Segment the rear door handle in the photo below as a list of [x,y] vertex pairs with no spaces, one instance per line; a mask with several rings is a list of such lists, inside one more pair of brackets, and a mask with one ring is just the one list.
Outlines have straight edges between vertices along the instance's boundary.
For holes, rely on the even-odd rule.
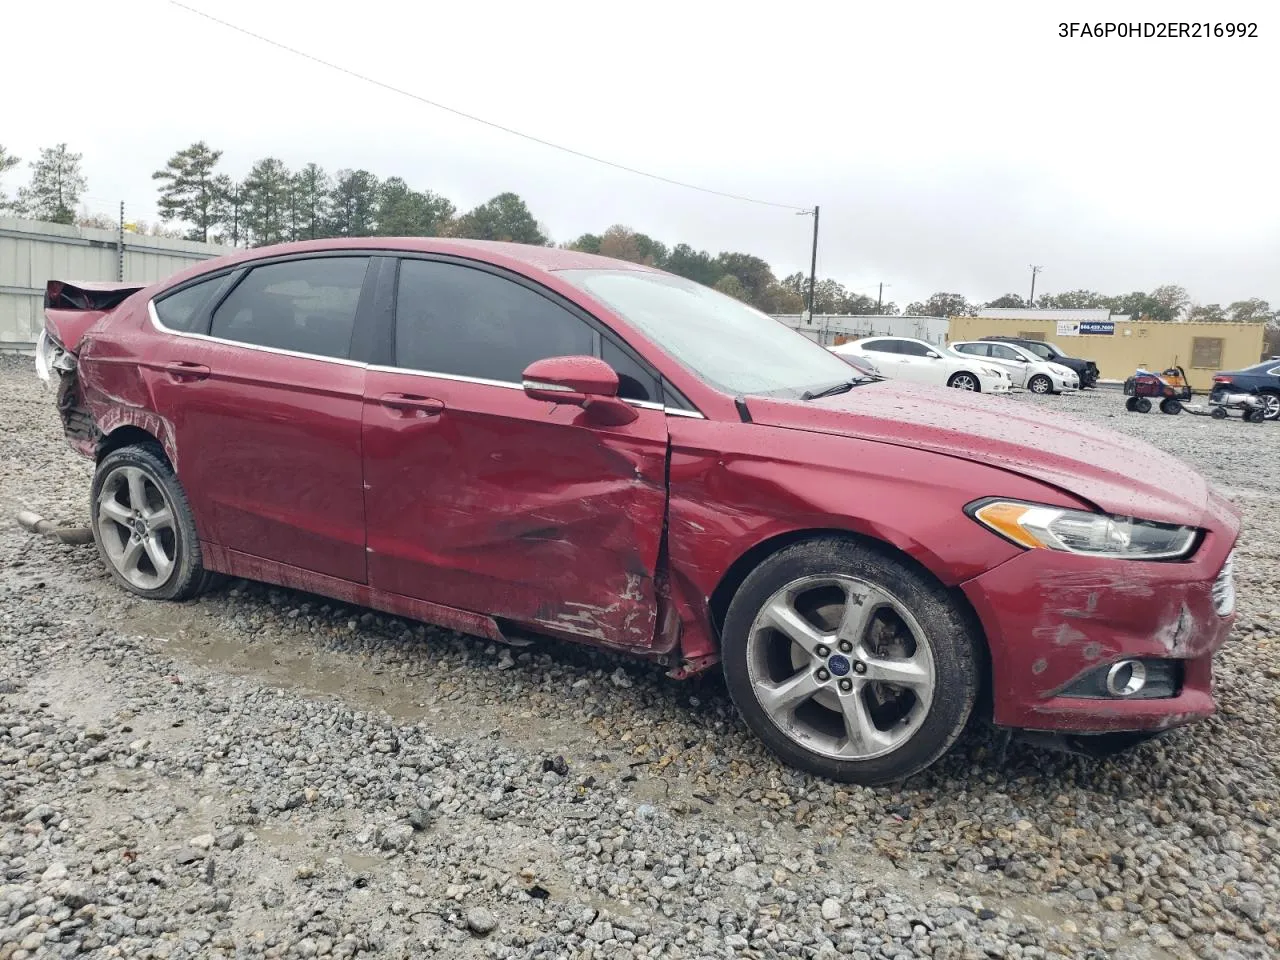
[[394,409],[412,411],[419,415],[426,416],[433,416],[442,413],[445,408],[445,403],[439,399],[401,393],[385,393],[378,399],[382,406]]
[[163,363],[162,368],[174,381],[202,380],[207,378],[211,373],[210,368],[206,365],[182,361]]

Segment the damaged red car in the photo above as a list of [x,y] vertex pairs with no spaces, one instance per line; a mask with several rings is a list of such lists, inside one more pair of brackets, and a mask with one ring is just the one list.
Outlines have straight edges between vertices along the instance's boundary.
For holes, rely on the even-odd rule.
[[787,763],[828,778],[874,785],[921,771],[948,750],[974,714],[1002,727],[1098,744],[1125,742],[1212,714],[1211,659],[1232,626],[1237,512],[1183,462],[1134,440],[998,398],[864,377],[822,347],[734,299],[660,270],[565,250],[460,240],[382,238],[294,243],[214,259],[154,285],[49,283],[37,367],[59,383],[57,402],[71,446],[97,464],[89,503],[98,551],[115,580],[143,598],[190,599],[215,572],[296,588],[506,642],[547,634],[654,660],[679,679],[719,666],[746,724]]

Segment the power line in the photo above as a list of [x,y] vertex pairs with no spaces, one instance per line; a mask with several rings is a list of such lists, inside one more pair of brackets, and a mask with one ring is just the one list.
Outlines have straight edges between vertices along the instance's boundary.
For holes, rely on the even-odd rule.
[[568,154],[626,172],[668,184],[729,199],[782,209],[807,212],[806,208],[726,192],[678,180],[632,167],[547,140],[477,116],[419,95],[305,52],[222,19],[177,0],[168,0],[171,5],[282,50],[373,85],[480,124]]

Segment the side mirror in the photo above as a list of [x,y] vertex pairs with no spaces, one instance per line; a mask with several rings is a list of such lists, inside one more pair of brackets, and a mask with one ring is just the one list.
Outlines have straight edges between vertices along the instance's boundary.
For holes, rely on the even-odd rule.
[[1017,362],[1023,363],[1027,363],[1030,361],[1026,357],[1019,355],[1015,358]]
[[931,351],[926,354],[927,358],[936,359],[941,359],[940,354]]
[[637,419],[638,415],[635,409],[617,398],[619,383],[618,375],[609,365],[599,358],[587,356],[563,356],[543,359],[530,364],[522,374],[523,389],[530,398],[548,402],[582,407],[592,421],[607,425],[623,425]]

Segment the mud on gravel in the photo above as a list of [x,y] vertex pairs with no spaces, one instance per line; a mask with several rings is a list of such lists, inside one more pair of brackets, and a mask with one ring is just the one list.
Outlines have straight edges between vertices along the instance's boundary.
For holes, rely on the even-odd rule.
[[0,358],[0,960],[46,957],[925,957],[1271,957],[1280,947],[1280,563],[1280,425],[1126,413],[1116,392],[1002,401],[1041,405],[1146,439],[1196,465],[1245,512],[1245,531],[1238,555],[1240,620],[1216,667],[1220,715],[1106,762],[1012,745],[1002,757],[992,733],[977,727],[935,768],[894,790],[839,787],[780,767],[742,727],[717,676],[681,684],[642,664],[554,642],[517,651],[313,596],[237,581],[183,606],[136,602],[110,583],[92,547],[63,546],[25,534],[11,519],[20,506],[58,521],[86,524],[90,467],[66,449],[51,400],[23,358]]

